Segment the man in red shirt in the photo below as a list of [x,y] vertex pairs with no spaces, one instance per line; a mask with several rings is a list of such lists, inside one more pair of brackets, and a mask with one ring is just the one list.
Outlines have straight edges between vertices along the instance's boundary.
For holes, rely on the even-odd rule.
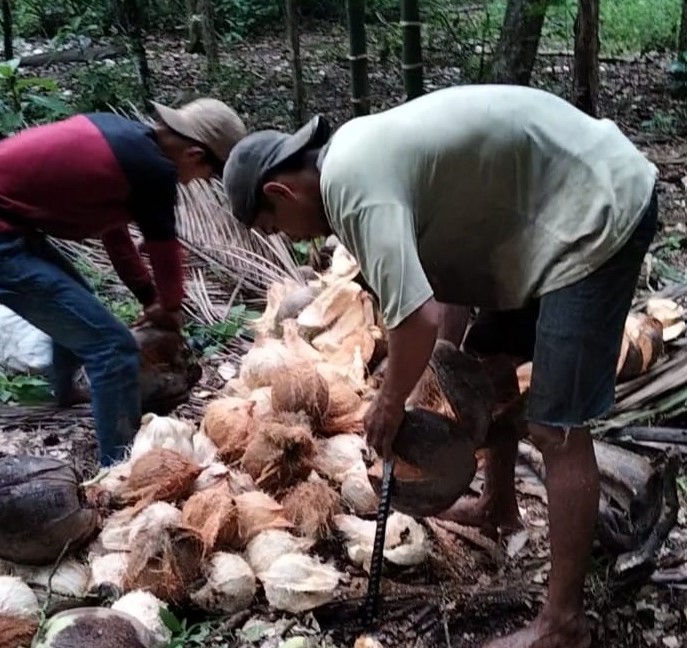
[[[53,338],[53,387],[59,405],[71,405],[75,399],[73,381],[76,370],[84,364],[91,386],[91,399],[102,464],[106,466],[118,460],[138,428],[141,413],[138,348],[129,330],[96,298],[88,284],[48,240],[46,236],[74,240],[100,237],[117,273],[144,308],[145,318],[162,327],[179,328],[183,287],[182,256],[175,229],[176,184],[220,174],[231,149],[247,130],[237,114],[223,102],[203,97],[176,110],[154,103],[158,120],[151,126],[110,113],[81,114],[52,124],[30,128],[0,142],[0,302]],[[149,273],[127,229],[134,222],[142,233],[155,280]]]

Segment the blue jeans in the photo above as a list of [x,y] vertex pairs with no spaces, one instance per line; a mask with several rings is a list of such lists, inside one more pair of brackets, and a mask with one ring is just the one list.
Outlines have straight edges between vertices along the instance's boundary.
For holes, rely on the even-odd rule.
[[52,381],[56,397],[60,401],[72,388],[74,374],[83,363],[91,385],[91,399],[101,464],[107,466],[121,459],[140,424],[141,410],[139,382],[139,351],[131,332],[99,301],[83,278],[67,259],[43,237],[0,233],[0,302],[52,338],[53,346]]
[[510,354],[533,362],[527,417],[531,421],[558,427],[582,426],[603,415],[612,407],[615,394],[616,370],[626,319],[631,306],[644,257],[656,233],[658,213],[657,197],[655,191],[641,220],[625,245],[598,269],[580,281],[547,294],[520,309],[511,311],[487,311],[480,313],[465,339],[465,348],[479,355]]

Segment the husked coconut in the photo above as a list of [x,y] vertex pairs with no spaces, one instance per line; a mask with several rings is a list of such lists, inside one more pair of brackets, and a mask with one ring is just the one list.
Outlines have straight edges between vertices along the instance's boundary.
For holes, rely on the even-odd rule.
[[[399,566],[410,566],[422,563],[428,555],[428,543],[424,529],[411,517],[394,511],[388,518],[387,523],[383,555],[385,559]],[[353,515],[342,514],[334,517],[334,524],[338,531],[345,537],[348,556],[353,563],[369,571],[371,558],[373,551],[376,528],[376,522],[372,520],[363,520]]]
[[177,605],[184,600],[191,586],[201,576],[201,564],[204,553],[204,544],[200,535],[193,530],[181,527],[165,528],[156,534],[138,533],[130,552],[124,583],[125,590],[143,589],[149,591],[160,599]]
[[343,434],[324,439],[316,440],[317,451],[313,463],[316,470],[323,475],[334,481],[341,482],[348,470],[367,456],[368,448],[364,439],[354,434]]
[[89,561],[91,573],[88,590],[106,583],[109,583],[121,589],[124,585],[124,580],[127,568],[128,560],[128,552],[113,552],[104,555],[91,557]]
[[256,592],[256,578],[249,564],[241,557],[232,553],[218,552],[211,556],[206,572],[206,582],[201,588],[190,595],[191,601],[204,610],[229,614],[234,614],[250,607]]
[[218,448],[210,438],[205,434],[201,432],[196,432],[193,437],[192,441],[193,449],[193,454],[191,458],[199,465],[204,468],[210,465],[215,461],[218,454]]
[[185,498],[192,490],[194,482],[202,470],[200,466],[177,452],[160,448],[154,448],[134,461],[129,479],[122,495],[125,500],[130,502],[138,501],[140,509],[146,506],[151,502],[157,500],[173,501]]
[[239,495],[234,498],[237,506],[239,519],[239,537],[243,548],[258,534],[269,529],[292,529],[294,525],[285,518],[283,507],[272,497],[261,491],[253,491]]
[[181,512],[178,508],[167,502],[153,502],[141,510],[131,507],[115,513],[107,519],[99,537],[100,542],[103,548],[108,551],[128,551],[138,534],[143,531],[154,533],[171,526],[177,526],[181,520]]
[[230,473],[229,467],[220,462],[213,462],[205,468],[203,470],[195,481],[193,489],[194,493],[199,492],[216,485],[223,481],[227,481]]
[[300,414],[283,413],[263,422],[248,445],[241,461],[242,466],[260,488],[273,493],[279,492],[306,478],[312,469],[312,459],[315,447],[307,416]]
[[168,605],[147,591],[137,590],[128,593],[121,597],[111,606],[112,610],[125,613],[136,619],[148,630],[156,648],[162,648],[168,645],[172,638],[172,631],[164,623],[161,616],[161,612],[168,609]]
[[268,529],[259,533],[248,543],[245,553],[246,560],[256,574],[266,572],[274,561],[281,555],[292,553],[307,553],[312,547],[315,541],[309,538],[298,537],[283,529]]
[[327,412],[329,401],[329,391],[326,381],[317,371],[314,365],[305,361],[302,361],[291,366],[288,371],[282,372],[275,375],[272,386],[272,406],[275,412],[303,412],[308,416],[315,426],[320,426]]
[[37,598],[32,589],[20,578],[16,576],[0,576],[0,616],[5,615],[26,618],[33,618],[38,616],[39,610],[39,606]]
[[32,646],[36,648],[161,648],[148,631],[137,619],[126,613],[107,608],[93,607],[73,609],[59,613],[49,618],[42,629],[40,636]]
[[86,595],[90,579],[90,567],[72,558],[67,558],[58,565],[56,569],[52,566],[47,566],[38,568],[16,565],[15,575],[19,577],[33,589],[39,599],[39,604],[46,599],[48,590],[57,595],[73,598],[80,598]]
[[332,519],[341,512],[339,495],[324,481],[306,482],[299,484],[285,496],[282,502],[285,512],[285,517],[292,522],[300,535],[317,540],[326,538],[330,535]]
[[317,608],[332,600],[335,591],[343,575],[333,565],[322,563],[318,558],[300,553],[289,553],[279,557],[272,563],[267,571],[257,575],[263,584],[268,603],[275,609],[295,614]]
[[224,397],[211,402],[206,409],[202,424],[203,431],[218,448],[219,457],[227,461],[233,461],[241,457],[251,437],[255,426],[254,415],[255,401],[234,397]]
[[383,644],[382,644],[376,639],[372,637],[368,636],[361,636],[356,639],[355,643],[353,648],[384,648]]
[[278,340],[268,338],[263,341],[258,341],[242,359],[241,367],[239,376],[241,381],[251,390],[262,387],[271,386],[275,375],[285,370],[295,359],[292,353]]
[[349,470],[344,473],[341,485],[341,497],[344,504],[350,507],[356,515],[369,515],[373,514],[378,510],[379,500],[369,480],[367,470],[365,463],[361,460],[354,464]]
[[221,482],[216,485],[191,496],[184,505],[182,513],[182,524],[186,527],[196,530],[203,540],[206,552],[212,552],[215,548],[239,546],[238,533],[238,512],[235,501],[231,495],[227,482]]
[[148,413],[141,418],[141,426],[134,439],[130,454],[130,459],[135,460],[154,448],[163,448],[175,451],[189,458],[193,458],[193,449],[192,438],[195,432],[194,426],[187,422],[171,417]]

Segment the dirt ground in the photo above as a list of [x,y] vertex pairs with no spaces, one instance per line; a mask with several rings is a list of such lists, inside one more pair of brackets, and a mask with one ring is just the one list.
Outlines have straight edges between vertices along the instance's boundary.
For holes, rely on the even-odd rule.
[[[451,576],[441,579],[425,570],[388,579],[386,586],[405,581],[412,583],[411,589],[399,588],[415,598],[415,608],[423,598],[422,587],[429,587],[443,607],[439,622],[451,639],[430,645],[451,645],[457,648],[476,648],[485,639],[517,627],[534,616],[545,594],[547,575],[550,568],[546,508],[540,496],[522,493],[519,501],[527,529],[498,545],[451,534],[454,557]],[[687,148],[683,101],[670,96],[666,69],[670,58],[656,53],[637,60],[603,61],[601,71],[601,115],[615,120],[659,168],[660,221],[662,226],[657,241],[663,259],[679,272],[685,267],[685,187],[687,183]],[[687,644],[687,577],[670,586],[648,583],[626,591],[614,592],[609,588],[607,556],[597,547],[587,584],[587,610],[594,629],[594,646],[678,648]],[[281,35],[254,39],[224,52],[226,77],[221,93],[240,110],[250,127],[290,128],[290,74],[286,49]],[[21,420],[3,430],[0,454],[45,453],[74,461],[86,478],[95,472],[95,445],[87,411],[73,410]],[[347,41],[342,30],[332,31],[316,26],[305,35],[302,43],[310,113],[324,112],[337,126],[349,115]],[[183,90],[197,89],[203,92],[203,58],[185,53],[181,39],[156,37],[149,40],[150,58],[160,100],[171,100]],[[402,100],[400,65],[392,59],[383,65],[375,49],[370,78],[371,100],[375,111]],[[543,56],[537,65],[535,85],[568,95],[571,59],[565,56]],[[434,50],[427,55],[426,86],[430,89],[463,82],[463,73],[446,52]],[[679,522],[662,553],[665,557],[687,555],[687,513],[683,496]],[[66,74],[68,66],[40,71],[55,76]],[[218,380],[211,365],[206,366],[204,380]],[[218,646],[224,641],[218,634],[203,645]],[[414,645],[397,636],[390,645]],[[349,636],[336,632],[343,645],[351,645]],[[405,624],[416,621],[406,614]],[[359,594],[364,583],[358,576]]]

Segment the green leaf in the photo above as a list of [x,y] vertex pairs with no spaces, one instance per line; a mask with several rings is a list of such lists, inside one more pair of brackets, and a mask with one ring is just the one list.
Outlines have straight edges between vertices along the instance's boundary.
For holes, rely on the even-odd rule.
[[30,78],[18,79],[16,83],[16,88],[20,90],[28,88],[41,88],[50,91],[56,91],[59,87],[56,81],[51,78],[34,77]]
[[55,116],[72,114],[72,109],[68,104],[61,100],[55,97],[46,97],[32,94],[27,96],[27,99],[33,104],[43,108],[51,112]]
[[177,634],[183,631],[183,626],[175,615],[168,609],[164,607],[160,609],[160,618],[165,626],[169,629],[172,633]]

